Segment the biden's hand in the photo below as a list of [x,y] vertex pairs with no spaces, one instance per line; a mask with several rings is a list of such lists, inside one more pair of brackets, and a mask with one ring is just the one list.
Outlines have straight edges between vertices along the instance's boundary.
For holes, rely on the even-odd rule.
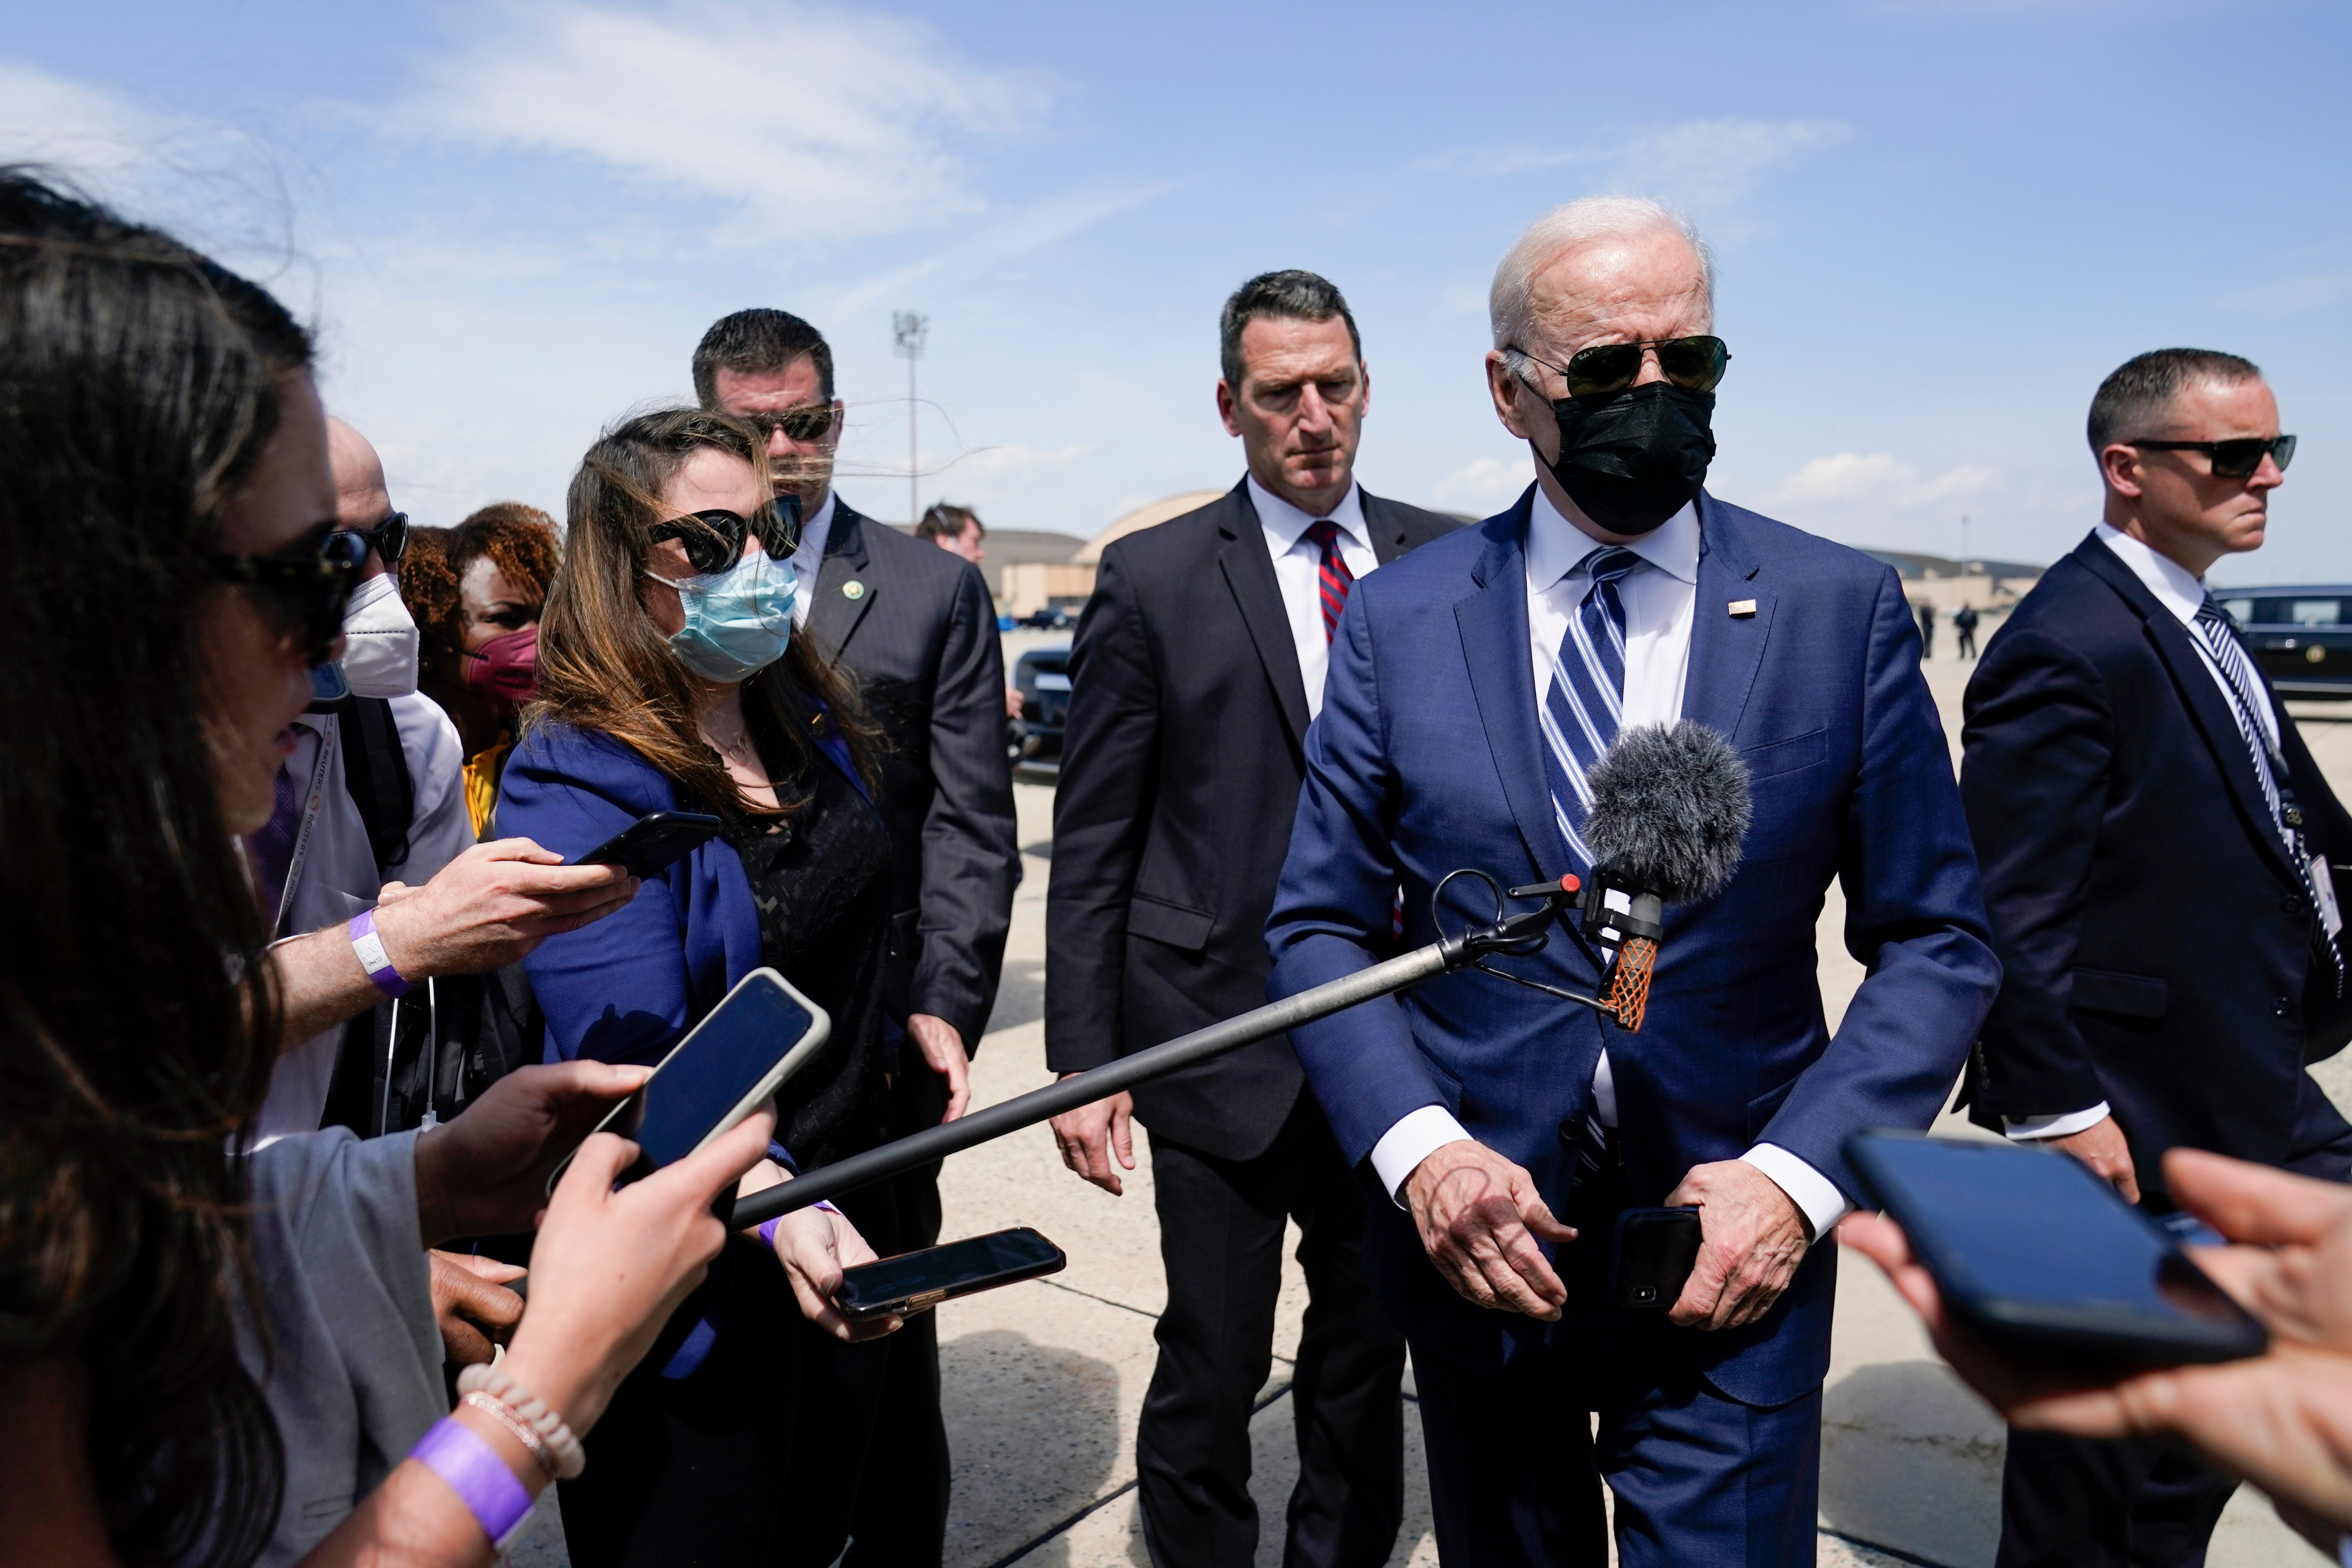
[[1768,1174],[1743,1161],[1727,1161],[1695,1166],[1665,1201],[1666,1206],[1697,1205],[1701,1210],[1702,1244],[1691,1275],[1668,1316],[1675,1325],[1713,1331],[1740,1327],[1762,1318],[1787,1288],[1808,1250],[1807,1226],[1799,1207]]
[[1537,1237],[1560,1244],[1574,1240],[1578,1232],[1555,1219],[1527,1171],[1474,1140],[1461,1139],[1441,1145],[1418,1164],[1403,1184],[1407,1203],[1431,1262],[1458,1293],[1480,1307],[1514,1311],[1547,1321],[1559,1320],[1569,1293],[1538,1244]]

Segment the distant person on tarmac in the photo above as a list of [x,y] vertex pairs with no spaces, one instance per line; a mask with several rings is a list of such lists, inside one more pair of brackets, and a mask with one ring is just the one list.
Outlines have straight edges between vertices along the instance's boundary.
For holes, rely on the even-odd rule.
[[1955,611],[1952,619],[1956,636],[1956,658],[1972,659],[1978,657],[1975,637],[1975,632],[1979,621],[1979,613],[1971,606],[1965,604]]
[[915,530],[915,535],[977,566],[985,560],[984,528],[976,513],[969,508],[940,501],[925,510]]
[[1923,661],[1932,657],[1936,617],[1933,604],[1922,603],[1918,607],[1918,618],[1921,635],[1921,658]]

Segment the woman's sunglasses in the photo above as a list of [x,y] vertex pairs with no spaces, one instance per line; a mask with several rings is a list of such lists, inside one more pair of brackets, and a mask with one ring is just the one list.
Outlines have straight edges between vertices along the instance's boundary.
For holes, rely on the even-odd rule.
[[676,538],[683,544],[690,564],[698,574],[711,574],[729,570],[741,556],[747,533],[759,539],[767,556],[779,562],[791,556],[799,547],[801,533],[797,499],[788,493],[781,496],[750,521],[729,510],[709,510],[655,525],[650,538],[655,542]]
[[2266,454],[2282,472],[2289,466],[2297,445],[2297,437],[2289,434],[2272,438],[2249,437],[2210,441],[2182,441],[2150,439],[2131,440],[2120,444],[2148,450],[2203,452],[2209,456],[2212,474],[2218,478],[2242,479],[2253,476]]
[[341,636],[349,601],[365,565],[369,546],[363,534],[334,530],[297,542],[283,552],[257,555],[215,552],[208,561],[215,579],[240,586],[284,635],[299,638],[306,664],[315,668],[330,662]]
[[404,512],[394,511],[372,530],[344,530],[365,542],[388,568],[396,568],[404,554],[407,539],[408,517]]
[[1708,334],[1671,339],[1594,345],[1578,351],[1562,368],[1517,349],[1517,353],[1562,375],[1571,398],[1612,395],[1630,387],[1641,374],[1646,350],[1655,350],[1663,374],[1669,383],[1689,391],[1711,393],[1724,377],[1730,356],[1723,341]]

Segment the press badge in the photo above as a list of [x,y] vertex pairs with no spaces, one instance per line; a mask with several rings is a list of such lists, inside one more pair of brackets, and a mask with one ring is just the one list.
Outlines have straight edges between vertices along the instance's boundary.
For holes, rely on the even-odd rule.
[[2326,933],[2332,939],[2341,931],[2344,922],[2334,888],[2330,870],[2325,854],[2312,858],[2308,868],[2310,880],[2317,902],[2317,910]]

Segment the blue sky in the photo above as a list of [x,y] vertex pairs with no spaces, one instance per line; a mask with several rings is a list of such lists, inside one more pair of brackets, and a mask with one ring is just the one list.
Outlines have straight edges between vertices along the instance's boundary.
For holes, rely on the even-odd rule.
[[2352,134],[2344,95],[2352,14],[2339,5],[2090,0],[1312,7],[1241,4],[835,7],[758,0],[650,5],[520,0],[455,5],[130,5],[19,7],[0,44],[0,155],[43,157],[267,277],[321,329],[328,401],[379,442],[404,506],[436,524],[507,496],[558,510],[571,468],[599,426],[640,402],[686,395],[690,347],[712,318],[747,304],[792,308],[827,331],[851,410],[841,489],[876,516],[906,516],[906,365],[890,353],[894,309],[930,316],[919,416],[923,498],[969,501],[994,526],[1087,532],[1143,500],[1234,481],[1241,457],[1214,418],[1215,313],[1225,292],[1255,270],[1305,265],[1339,283],[1362,323],[1374,396],[1358,472],[1376,492],[1474,513],[1497,510],[1527,481],[1528,455],[1496,425],[1480,383],[1491,268],[1520,226],[1553,203],[1599,190],[1649,192],[1692,211],[1722,258],[1717,327],[1736,356],[1718,405],[1716,493],[1850,542],[1956,554],[1965,512],[1973,552],[2044,562],[2072,547],[2096,513],[2081,417],[2099,377],[2135,351],[2176,342],[2230,349],[2263,363],[2303,444],[2261,556],[2222,567],[2224,581],[2352,579],[2352,399],[2337,369],[2352,346]]

